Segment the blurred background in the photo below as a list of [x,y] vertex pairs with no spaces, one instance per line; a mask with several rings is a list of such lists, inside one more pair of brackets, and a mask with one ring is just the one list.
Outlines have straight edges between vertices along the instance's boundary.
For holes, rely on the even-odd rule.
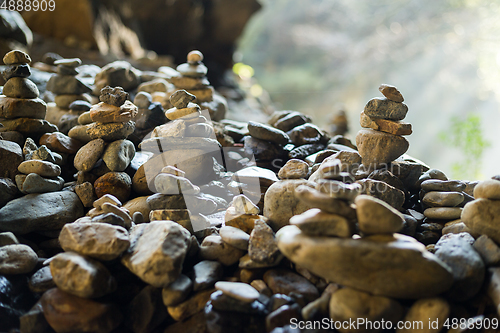
[[410,110],[405,121],[414,124],[408,154],[444,171],[449,177],[464,179],[483,179],[499,173],[500,142],[497,138],[500,127],[500,19],[500,2],[481,0],[217,0],[55,0],[55,11],[2,12],[0,51],[4,53],[13,48],[27,49],[34,61],[42,59],[47,52],[55,52],[64,57],[80,57],[86,63],[101,66],[117,59],[125,59],[141,70],[155,70],[160,66],[172,66],[184,62],[187,52],[197,48],[204,53],[210,82],[227,97],[236,100],[246,93],[253,101],[249,107],[234,108],[228,116],[241,120],[262,120],[274,110],[287,109],[301,111],[312,116],[314,123],[327,130],[343,110],[349,126],[348,136],[354,141],[359,125],[359,114],[368,100],[381,95],[377,87],[382,83],[398,86]]

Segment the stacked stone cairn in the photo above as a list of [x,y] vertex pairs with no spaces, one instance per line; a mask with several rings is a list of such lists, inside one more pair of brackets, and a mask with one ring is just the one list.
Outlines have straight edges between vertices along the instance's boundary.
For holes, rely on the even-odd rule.
[[134,103],[138,108],[138,113],[133,119],[136,126],[133,134],[130,135],[129,139],[137,146],[144,138],[148,134],[156,127],[166,123],[168,120],[165,115],[164,110],[161,104],[162,103],[154,102],[150,93],[141,91],[136,94],[134,99]]
[[135,146],[127,138],[134,130],[134,124],[131,119],[137,114],[137,107],[127,99],[128,95],[121,87],[113,88],[107,86],[101,90],[100,103],[93,106],[88,114],[92,123],[86,125],[86,132],[89,137],[90,141],[77,151],[73,164],[78,171],[78,184],[76,191],[86,207],[91,207],[94,199],[94,194],[99,198],[106,194],[111,194],[115,196],[121,201],[127,201],[131,191],[131,178],[125,171],[130,164],[135,155]]
[[[60,59],[53,62],[57,67],[57,74],[53,75],[47,83],[47,89],[55,94],[55,104],[49,104],[47,115],[47,120],[58,125],[60,132],[67,134],[70,129],[77,124],[77,121],[80,114],[88,110],[92,101],[90,94],[92,92],[92,88],[86,84],[78,77],[78,68],[82,63],[79,58],[73,58],[69,59]],[[71,104],[77,101],[82,101],[79,103]]]
[[61,165],[63,161],[62,156],[52,151],[44,145],[38,147],[32,139],[28,138],[23,149],[25,161],[20,164],[18,168],[20,174],[16,175],[16,183],[20,192],[25,194],[34,193],[43,193],[59,191],[62,189],[65,181],[61,176]]
[[[224,118],[227,108],[227,101],[220,95],[216,93],[206,77],[208,69],[203,63],[204,56],[200,51],[194,50],[187,54],[187,62],[182,64],[178,65],[175,72],[169,69],[166,74],[169,75],[168,81],[174,85],[176,90],[185,90],[197,97],[193,102],[199,104],[203,111],[207,110],[209,112],[211,120],[218,121]],[[160,73],[163,71],[160,67]]]
[[407,105],[403,103],[404,98],[396,87],[384,84],[379,87],[379,89],[385,97],[381,98],[377,97],[370,100],[366,105],[361,115],[360,123],[363,128],[356,136],[356,142],[364,167],[371,170],[388,165],[407,151],[409,147],[409,142],[402,136],[412,134],[411,124],[400,122],[405,118],[408,111]]
[[[3,94],[0,98],[0,121],[3,125],[2,132],[20,132],[24,137],[31,136],[36,142],[42,134],[57,131],[57,127],[44,119],[46,115],[47,107],[46,103],[39,98],[39,91],[36,85],[28,78],[31,75],[30,66],[31,59],[29,55],[21,51],[14,50],[8,53],[4,56],[3,61],[7,67],[2,74],[6,82],[3,88]],[[8,138],[5,134],[3,138]]]

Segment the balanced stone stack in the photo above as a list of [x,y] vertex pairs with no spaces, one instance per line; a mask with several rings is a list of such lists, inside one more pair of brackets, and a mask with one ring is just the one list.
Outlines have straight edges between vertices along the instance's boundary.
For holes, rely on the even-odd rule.
[[[200,113],[200,107],[192,102],[196,97],[182,89],[171,95],[170,100],[174,107],[165,112],[166,117],[171,121],[154,129],[150,138],[143,140],[139,146],[142,150],[151,152],[156,155],[144,165],[145,175],[152,181],[164,166],[175,166],[185,172],[185,177],[196,184],[205,184],[215,179],[215,170],[218,166],[213,158],[220,156],[220,145],[215,137],[214,130],[209,120]],[[149,188],[154,191],[154,186]],[[151,181],[147,182],[152,185]]]
[[57,127],[44,119],[46,115],[47,107],[46,103],[39,98],[39,91],[35,83],[28,79],[31,74],[29,65],[31,61],[29,55],[21,51],[14,50],[6,54],[3,59],[4,63],[7,65],[7,69],[3,72],[3,76],[6,82],[3,88],[3,94],[0,98],[0,121],[3,125],[2,132],[18,132],[26,137],[29,136],[36,140],[43,134],[57,131]]
[[422,203],[425,209],[423,213],[426,218],[418,227],[417,239],[426,245],[437,242],[441,236],[444,228],[452,225],[459,221],[462,211],[462,206],[467,195],[463,192],[466,187],[466,183],[455,180],[446,180],[430,179],[422,182],[420,195],[422,199]]
[[[110,194],[106,194],[101,197],[93,201],[92,204],[93,208],[89,210],[86,216],[77,220],[79,222],[105,223],[122,227],[128,229],[132,228],[132,221],[136,224],[143,223],[143,217],[141,213],[137,211],[132,217],[129,210],[124,207],[119,199]],[[81,196],[80,191],[75,190],[76,193]]]
[[[86,184],[77,192],[87,206],[91,205],[92,191],[99,197],[107,194],[112,194],[122,201],[127,201],[131,191],[131,180],[129,175],[124,172],[130,164],[135,155],[135,146],[127,138],[134,130],[134,124],[131,119],[137,114],[137,107],[127,99],[128,95],[121,87],[113,88],[108,86],[101,90],[100,103],[93,106],[88,114],[92,123],[84,125],[86,133],[89,137],[90,141],[77,152],[73,164],[78,171],[78,185]],[[82,114],[81,118],[88,115]]]
[[137,146],[144,138],[148,134],[156,127],[166,123],[168,120],[165,115],[162,105],[158,102],[154,102],[150,93],[142,91],[137,93],[134,99],[134,103],[138,108],[138,113],[133,119],[136,126],[134,131],[129,138]]
[[193,234],[203,233],[206,229],[210,228],[210,221],[204,216],[214,212],[218,206],[213,200],[205,198],[200,195],[200,188],[192,184],[190,180],[185,177],[185,172],[173,166],[165,166],[161,171],[154,179],[154,184],[155,188],[158,193],[151,196],[146,200],[151,210],[149,218],[151,221],[160,220],[169,220],[177,222],[188,230]]
[[16,175],[16,183],[20,192],[25,194],[34,193],[43,193],[59,191],[63,188],[64,180],[61,176],[61,165],[63,161],[62,156],[51,151],[44,144],[38,148],[32,139],[28,138],[23,149],[25,157],[25,161],[20,164],[18,168],[20,174]]
[[[218,121],[224,118],[227,108],[227,101],[220,95],[216,93],[206,77],[208,70],[206,66],[203,63],[204,55],[199,51],[195,50],[188,53],[187,58],[187,63],[180,64],[176,69],[178,73],[171,75],[168,80],[174,85],[176,89],[183,89],[196,96],[196,99],[192,102],[199,104],[202,110],[208,110],[210,116],[214,121]],[[167,73],[172,74],[172,70]]]
[[385,97],[381,98],[377,97],[370,100],[366,105],[361,115],[360,123],[363,128],[367,128],[359,131],[356,137],[356,143],[365,168],[371,170],[380,168],[388,165],[406,152],[409,147],[409,143],[403,136],[412,134],[411,124],[400,122],[405,118],[408,111],[407,105],[403,103],[404,98],[396,87],[383,84],[378,88]]
[[71,109],[70,106],[74,101],[83,101],[89,103],[93,102],[90,95],[92,88],[83,82],[80,78],[76,77],[79,73],[78,68],[82,63],[79,58],[73,58],[71,59],[60,59],[53,62],[57,67],[57,74],[53,75],[47,83],[47,89],[55,94],[55,104],[49,104],[47,115],[47,120],[58,125],[61,132],[66,134],[76,123],[78,118],[81,113],[87,111],[75,105]]

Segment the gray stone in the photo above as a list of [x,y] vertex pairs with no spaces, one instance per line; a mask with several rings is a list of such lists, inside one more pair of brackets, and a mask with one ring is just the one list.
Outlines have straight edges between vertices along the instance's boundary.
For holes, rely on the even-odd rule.
[[43,177],[58,177],[61,173],[61,168],[57,165],[53,163],[48,162],[39,160],[29,160],[21,163],[18,168],[18,171],[25,174],[35,173]]
[[41,145],[37,150],[32,153],[32,159],[44,161],[52,163],[56,163],[55,155],[51,152],[49,148],[48,149],[45,145]]
[[200,192],[199,187],[192,184],[190,180],[184,177],[180,177],[169,174],[161,173],[155,177],[154,185],[157,191],[162,194],[168,194],[172,195],[179,194],[196,194]]
[[[47,121],[42,119],[38,119],[30,118],[26,116],[22,118],[10,119],[3,120],[2,123],[4,126],[3,131],[16,131],[26,136],[41,135],[48,133],[56,132],[58,130],[57,126]],[[27,101],[33,101],[31,100],[24,100]]]
[[148,93],[143,91],[141,91],[137,93],[134,99],[134,104],[140,109],[148,109],[152,102],[152,98],[151,94]]
[[101,157],[104,151],[105,147],[105,143],[103,139],[98,138],[93,140],[89,142],[79,149],[74,159],[74,165],[77,170],[84,172],[90,171]]
[[[368,293],[349,288],[344,288],[334,293],[330,300],[330,318],[336,322],[346,323],[355,322],[362,318],[366,321],[375,322],[379,322],[383,321],[395,324],[402,316],[404,312],[402,306],[396,301],[386,297],[378,296],[373,296]],[[348,325],[343,325],[339,330],[341,333],[356,332],[375,332],[379,330],[370,330],[366,323],[361,322],[361,325],[357,326],[358,330],[350,329]]]
[[498,266],[500,263],[500,247],[490,238],[486,235],[482,235],[478,238],[477,238],[473,245],[475,250],[479,253],[484,262],[486,266]]
[[203,290],[213,287],[216,282],[222,278],[223,272],[223,267],[220,262],[216,261],[204,260],[193,266],[193,269],[191,273],[191,277],[193,282],[193,291],[197,292]]
[[485,267],[480,255],[474,249],[472,244],[462,238],[462,235],[468,236],[473,239],[468,233],[462,234],[448,234],[440,239],[436,245],[436,250],[435,255],[451,268],[454,280],[452,287],[447,293],[448,298],[457,301],[463,302],[475,296],[479,291],[485,276]]
[[329,281],[381,296],[409,299],[435,296],[449,289],[453,283],[453,279],[450,269],[438,258],[425,250],[425,246],[410,237],[398,234],[390,235],[375,235],[359,239],[352,239],[305,236],[296,226],[286,226],[277,233],[278,246],[281,252],[294,263],[308,270],[312,273]]
[[175,222],[169,221],[154,221],[149,223],[140,224],[131,229],[130,234],[131,245],[129,249],[123,256],[121,262],[133,273],[146,282],[158,288],[165,287],[176,280],[180,276],[182,269],[182,265],[190,244],[190,233],[184,228]]
[[206,76],[208,71],[207,67],[204,65],[200,63],[200,64],[193,65],[186,63],[184,63],[177,66],[176,70],[184,76],[196,78],[200,78]]
[[17,64],[19,65],[15,65],[7,66],[7,67],[2,73],[2,75],[5,81],[7,81],[11,78],[15,77],[28,78],[31,74],[30,68],[29,65],[25,64]]
[[294,145],[301,146],[306,144],[310,144],[319,143],[323,138],[323,134],[321,130],[315,125],[310,123],[306,123],[293,128],[287,132],[287,134]]
[[361,193],[369,195],[379,199],[387,203],[396,209],[400,209],[404,203],[405,199],[405,194],[400,190],[384,182],[371,179],[363,179],[356,182],[361,185]]
[[59,66],[57,65],[62,65],[66,67],[73,68],[74,68],[78,67],[82,65],[82,63],[81,59],[77,58],[67,58],[63,59],[59,59],[55,61],[54,60],[54,65]]
[[174,306],[182,302],[187,299],[193,288],[193,283],[190,278],[185,275],[181,274],[176,280],[167,287],[163,288],[162,293],[163,302],[165,306]]
[[153,135],[156,137],[172,137],[183,138],[186,134],[186,124],[184,120],[180,119],[176,119],[165,124],[155,127],[153,131]]
[[47,83],[47,89],[57,95],[72,94],[77,94],[92,93],[92,89],[78,78],[74,76],[68,75],[53,75]]
[[342,216],[323,212],[317,208],[313,208],[301,214],[293,216],[290,220],[290,224],[296,226],[301,229],[302,232],[307,235],[318,236],[329,236],[349,238],[353,235],[356,229],[356,226],[354,222],[349,220]]
[[28,79],[27,78],[13,77],[6,82],[2,91],[4,95],[10,98],[34,99],[39,97],[39,92],[37,87],[35,83]]
[[0,247],[8,245],[17,244],[19,244],[19,242],[15,235],[11,232],[1,232],[0,235]]
[[124,171],[128,166],[132,160],[135,154],[135,149],[134,145],[131,141],[127,140],[118,140],[111,143],[107,146],[105,150],[102,158],[108,168],[112,171]]
[[61,176],[54,179],[45,178],[35,173],[29,173],[26,177],[22,183],[22,188],[19,189],[24,193],[43,193],[60,191],[64,185],[64,180]]
[[0,164],[0,177],[9,178],[13,181],[15,177],[19,172],[18,167],[23,161],[23,155],[21,147],[17,143],[9,141],[0,140],[0,160],[4,162]]
[[75,100],[69,105],[69,109],[73,111],[82,112],[86,112],[90,110],[92,106],[89,102],[82,100]]
[[73,295],[85,298],[94,298],[101,297],[112,292],[116,289],[116,281],[106,267],[101,263],[95,260],[85,257],[73,252],[60,253],[51,259],[50,264],[50,268],[53,280],[58,288]]
[[31,277],[29,281],[29,287],[32,292],[39,293],[43,293],[48,290],[57,286],[55,284],[53,281],[49,266],[45,266],[35,272]]
[[102,88],[100,93],[99,100],[102,102],[119,107],[124,104],[127,99],[128,99],[129,95],[122,87],[117,87],[113,88],[109,86],[105,86],[107,87]]
[[38,262],[38,258],[35,252],[29,246],[22,244],[13,244],[11,245],[7,245],[0,247],[0,274],[24,274],[32,272]]
[[128,305],[126,315],[125,324],[124,326],[128,328],[133,332],[151,332],[158,328],[158,326],[168,318],[168,314],[166,309],[162,302],[162,298],[160,290],[151,286],[146,286],[138,293]]
[[18,193],[19,194],[17,186],[10,178],[0,178],[0,208],[4,206],[10,201],[17,197]]
[[248,122],[248,130],[250,135],[255,138],[283,145],[287,144],[290,140],[290,138],[285,132],[267,125],[259,123],[252,121]]
[[372,99],[365,105],[364,112],[367,116],[374,118],[379,118],[398,121],[405,118],[408,111],[408,106],[403,103],[394,102],[386,98],[377,97]]
[[87,133],[87,129],[91,126],[90,122],[89,124],[83,125],[74,126],[70,131],[69,129],[68,136],[71,138],[79,141],[83,143],[86,143],[92,140],[91,136]]

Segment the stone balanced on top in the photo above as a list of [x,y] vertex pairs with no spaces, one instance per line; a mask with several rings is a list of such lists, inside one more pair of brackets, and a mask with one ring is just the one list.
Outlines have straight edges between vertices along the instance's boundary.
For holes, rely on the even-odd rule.
[[356,142],[364,166],[371,169],[376,169],[380,167],[386,166],[406,152],[409,147],[409,142],[402,136],[412,134],[411,124],[401,122],[405,117],[408,111],[407,105],[403,103],[403,97],[396,87],[388,85],[382,84],[379,89],[385,97],[383,98],[377,97],[370,100],[366,105],[361,115],[360,123],[363,129],[357,133]]

